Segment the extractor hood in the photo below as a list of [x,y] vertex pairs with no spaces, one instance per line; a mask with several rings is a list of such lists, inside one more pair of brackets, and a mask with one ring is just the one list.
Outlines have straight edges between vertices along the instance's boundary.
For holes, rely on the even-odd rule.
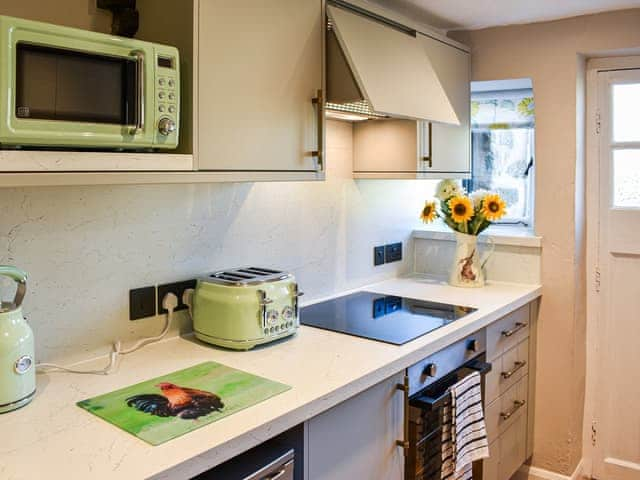
[[398,118],[422,120],[459,125],[459,120],[429,58],[419,32],[340,0],[330,0],[327,9],[328,20],[326,46],[327,98],[326,108],[328,112],[360,115],[364,118]]

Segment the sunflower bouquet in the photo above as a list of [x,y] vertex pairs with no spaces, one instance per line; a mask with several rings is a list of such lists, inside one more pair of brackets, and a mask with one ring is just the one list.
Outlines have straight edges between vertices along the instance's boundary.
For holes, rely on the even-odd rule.
[[429,223],[440,217],[454,231],[465,234],[477,236],[494,222],[506,215],[506,204],[499,194],[494,193],[484,190],[477,190],[467,195],[456,181],[448,179],[440,182],[436,189],[436,196],[439,201],[439,212],[435,200],[427,200],[421,214],[421,218],[424,223]]

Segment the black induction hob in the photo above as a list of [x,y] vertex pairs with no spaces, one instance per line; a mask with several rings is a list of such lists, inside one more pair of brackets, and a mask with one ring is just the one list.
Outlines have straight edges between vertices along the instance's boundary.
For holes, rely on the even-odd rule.
[[395,296],[386,295],[363,291],[304,307],[300,312],[300,324],[393,344],[401,345],[461,318],[475,311],[475,308],[459,306]]

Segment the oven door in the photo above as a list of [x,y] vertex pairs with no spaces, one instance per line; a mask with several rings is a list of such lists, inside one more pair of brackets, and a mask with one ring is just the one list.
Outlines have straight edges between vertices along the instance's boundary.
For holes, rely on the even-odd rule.
[[144,121],[153,114],[152,106],[145,102],[146,92],[152,91],[154,84],[153,74],[154,54],[152,45],[141,41],[120,38],[56,26],[4,18],[2,22],[0,43],[3,53],[9,53],[4,65],[9,66],[2,75],[2,120],[0,124],[0,142],[4,145],[31,146],[70,146],[92,148],[151,148],[154,130]]
[[[442,408],[450,402],[449,388],[471,373],[478,372],[482,375],[484,388],[484,377],[491,369],[491,364],[485,362],[484,354],[469,361],[459,368],[417,393],[411,396],[409,400],[409,446],[406,459],[405,480],[440,480],[442,460]],[[481,478],[475,474],[473,478]]]

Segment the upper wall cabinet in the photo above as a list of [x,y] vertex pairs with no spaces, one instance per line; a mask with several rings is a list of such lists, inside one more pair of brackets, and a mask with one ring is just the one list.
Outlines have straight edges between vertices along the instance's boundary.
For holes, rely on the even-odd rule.
[[459,126],[422,122],[420,126],[421,136],[421,156],[419,164],[421,172],[440,177],[445,176],[459,178],[469,176],[471,172],[470,97],[470,55],[465,51],[433,39],[427,36],[419,35],[420,40],[434,68],[438,73],[438,77],[453,107],[460,124]]
[[[456,125],[460,124],[435,67],[429,59],[429,50],[425,48],[422,40],[415,30],[348,4],[340,3],[338,7],[328,5],[327,10],[331,26],[328,34],[327,63],[329,81],[328,101],[334,103],[364,102],[375,115],[436,121]],[[344,99],[344,91],[355,92],[356,98]],[[341,63],[346,64],[347,68],[335,68]],[[351,83],[355,83],[355,88],[344,88]],[[336,43],[339,47],[333,48]]]
[[300,174],[299,179],[312,179],[321,174],[323,166],[323,101],[317,102],[323,88],[323,62],[324,10],[322,0],[238,0],[200,0],[198,16],[197,99],[197,168],[201,171],[221,171],[292,172]]
[[[0,186],[34,185],[201,182],[239,181],[322,180],[324,176],[324,27],[326,18],[324,0],[184,0],[137,0],[140,17],[138,39],[177,47],[180,53],[180,119],[178,148],[162,154],[147,152],[68,152],[0,151],[0,173]],[[146,95],[150,102],[162,103],[162,97]],[[66,23],[61,13],[52,23]],[[156,110],[170,108],[165,105],[151,103]],[[36,0],[25,0],[37,12]],[[86,28],[92,28],[92,18],[86,18]]]
[[326,38],[327,100],[327,114],[334,117],[354,121],[354,178],[415,178],[468,177],[470,173],[470,56],[468,48],[419,24],[361,0],[340,1],[330,0],[327,10],[329,21]]
[[[459,126],[436,122],[395,119],[372,119],[354,123],[354,178],[466,178],[471,174],[470,138],[470,57],[469,52],[435,38],[418,33],[417,39],[426,53],[427,58],[459,121]],[[428,99],[428,95],[419,93]]]

